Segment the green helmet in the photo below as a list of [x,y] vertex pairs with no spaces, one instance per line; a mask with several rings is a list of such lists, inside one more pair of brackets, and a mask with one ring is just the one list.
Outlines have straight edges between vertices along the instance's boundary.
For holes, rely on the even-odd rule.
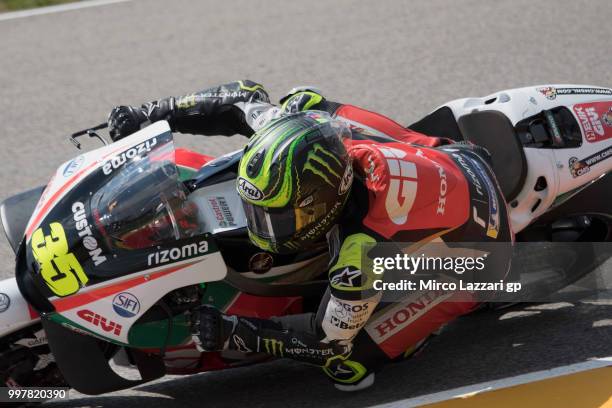
[[348,196],[353,176],[352,163],[344,143],[352,136],[347,124],[333,118],[326,112],[307,111],[283,116],[255,133],[246,147],[238,169],[237,189],[243,201],[250,238],[254,244],[265,250],[281,253],[294,252],[313,246],[333,225],[342,210]]

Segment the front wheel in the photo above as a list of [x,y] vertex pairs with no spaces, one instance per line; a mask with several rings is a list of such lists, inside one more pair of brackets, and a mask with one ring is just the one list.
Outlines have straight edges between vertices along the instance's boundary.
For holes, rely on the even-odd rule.
[[48,345],[46,335],[40,323],[36,323],[7,336],[0,341],[0,378],[2,385],[11,388],[18,387],[64,387],[68,386],[59,370]]

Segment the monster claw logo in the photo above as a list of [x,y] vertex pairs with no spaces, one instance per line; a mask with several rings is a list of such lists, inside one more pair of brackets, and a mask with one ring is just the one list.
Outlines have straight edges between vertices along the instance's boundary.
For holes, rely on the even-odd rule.
[[274,339],[265,338],[261,340],[263,340],[266,353],[270,354],[277,357],[283,357],[284,344],[282,341]]
[[328,184],[334,188],[338,183],[333,183],[328,176],[332,176],[341,181],[341,176],[335,171],[331,167],[327,160],[330,159],[334,161],[338,166],[342,166],[340,160],[332,154],[323,148],[319,144],[315,144],[314,149],[307,154],[306,162],[303,168],[303,172],[309,171],[323,179]]
[[197,103],[197,98],[196,94],[189,94],[191,95],[187,95],[180,98],[176,101],[176,107],[179,109],[187,109],[192,107],[196,105]]

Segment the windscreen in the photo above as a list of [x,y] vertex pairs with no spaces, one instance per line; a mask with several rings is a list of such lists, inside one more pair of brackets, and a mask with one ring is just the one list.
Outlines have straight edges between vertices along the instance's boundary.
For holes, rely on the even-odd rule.
[[165,143],[158,142],[147,151],[138,152],[112,172],[111,179],[92,195],[90,209],[96,228],[110,251],[139,249],[146,248],[193,236],[201,232],[203,226],[199,219],[197,206],[188,199],[189,191],[179,179],[179,173],[174,160],[174,146],[171,139]]

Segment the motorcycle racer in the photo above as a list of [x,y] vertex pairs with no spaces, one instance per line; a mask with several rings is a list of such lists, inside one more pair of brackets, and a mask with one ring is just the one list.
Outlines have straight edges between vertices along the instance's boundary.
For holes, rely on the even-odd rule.
[[[386,363],[410,354],[442,325],[478,306],[477,301],[445,302],[449,295],[437,291],[410,293],[400,303],[381,302],[382,294],[373,287],[374,276],[362,266],[361,245],[386,241],[397,242],[464,241],[507,242],[513,240],[504,200],[483,149],[417,133],[379,114],[350,105],[328,101],[317,89],[310,87],[295,88],[282,98],[279,106],[271,104],[267,93],[261,84],[246,80],[229,83],[177,98],[171,97],[151,102],[139,107],[119,106],[109,116],[110,135],[117,140],[138,130],[142,125],[159,120],[168,120],[173,131],[207,135],[232,135],[236,133],[251,137],[239,166],[237,188],[243,201],[251,240],[256,246],[271,252],[295,252],[317,245],[328,245],[332,259],[328,270],[329,286],[317,313],[278,317],[267,320],[226,315],[211,306],[203,306],[196,314],[194,321],[194,340],[206,351],[229,349],[289,358],[321,366],[339,389],[349,391],[362,389],[374,383],[374,374]],[[407,312],[415,302],[423,306],[417,311]]]

